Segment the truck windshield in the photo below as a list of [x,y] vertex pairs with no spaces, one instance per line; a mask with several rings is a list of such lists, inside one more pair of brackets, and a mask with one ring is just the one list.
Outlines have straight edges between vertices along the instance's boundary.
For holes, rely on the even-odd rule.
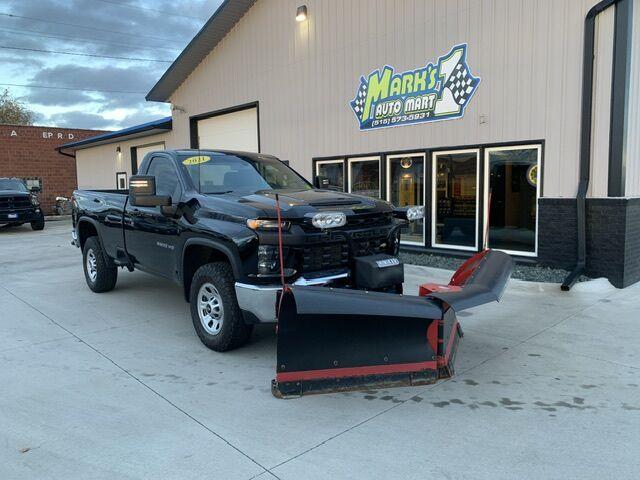
[[0,179],[0,191],[13,191],[28,192],[27,188],[21,180],[15,179]]
[[208,154],[185,156],[181,158],[181,162],[185,167],[199,191],[204,194],[215,194],[235,192],[252,193],[263,190],[307,190],[313,188],[303,178],[279,160],[270,158],[255,159],[228,154]]

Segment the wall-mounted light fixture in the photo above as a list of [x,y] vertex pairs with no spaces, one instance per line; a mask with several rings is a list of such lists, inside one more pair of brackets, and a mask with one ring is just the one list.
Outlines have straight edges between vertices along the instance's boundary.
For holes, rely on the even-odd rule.
[[296,18],[295,16],[297,22],[302,22],[306,20],[307,20],[307,7],[306,5],[302,5],[297,7],[296,16]]
[[174,111],[175,111],[182,113],[187,113],[187,111],[185,107],[178,105],[171,104],[171,110]]

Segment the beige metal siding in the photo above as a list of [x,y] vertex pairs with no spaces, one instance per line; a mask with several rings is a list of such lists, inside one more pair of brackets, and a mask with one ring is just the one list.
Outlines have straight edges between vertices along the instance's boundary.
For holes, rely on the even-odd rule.
[[[461,146],[492,142],[545,139],[544,195],[550,197],[573,197],[577,189],[584,16],[596,0],[306,0],[309,21],[298,23],[293,19],[300,0],[259,0],[174,93],[171,102],[187,109],[187,114],[175,112],[169,146],[189,146],[189,116],[259,100],[261,151],[279,156],[310,177],[312,157],[447,146]],[[348,104],[358,88],[359,77],[388,64],[398,71],[420,67],[446,53],[455,44],[468,43],[468,62],[474,74],[483,79],[463,119],[361,132]],[[481,114],[487,121],[480,125]]]
[[640,0],[634,0],[633,7],[632,51],[631,58],[629,83],[629,97],[627,124],[626,146],[625,150],[626,160],[626,188],[625,192],[626,196],[635,197],[640,197]]
[[[116,172],[127,172],[127,177],[131,176],[131,155],[130,150],[132,146],[139,146],[166,141],[167,134],[159,134],[141,138],[81,149],[76,152],[76,161],[78,188],[83,189],[116,189]],[[121,155],[117,154],[116,150],[119,145],[121,149]]]

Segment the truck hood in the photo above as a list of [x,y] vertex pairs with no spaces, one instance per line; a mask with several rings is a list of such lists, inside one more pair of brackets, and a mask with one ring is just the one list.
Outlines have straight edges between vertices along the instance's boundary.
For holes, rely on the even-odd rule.
[[367,213],[388,212],[392,210],[391,205],[384,201],[368,197],[329,190],[311,189],[309,190],[265,190],[247,194],[237,193],[231,193],[216,197],[221,200],[225,197],[231,202],[241,205],[246,208],[246,214],[247,218],[255,216],[266,218],[276,218],[276,193],[279,197],[281,211],[284,218],[301,218],[308,214],[323,211],[341,211],[348,215]]
[[4,197],[8,196],[15,197],[29,197],[31,193],[17,190],[0,190],[0,197]]

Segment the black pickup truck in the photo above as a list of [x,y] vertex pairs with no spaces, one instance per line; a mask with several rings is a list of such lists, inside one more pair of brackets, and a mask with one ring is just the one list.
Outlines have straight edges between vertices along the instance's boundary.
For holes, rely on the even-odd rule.
[[36,188],[30,190],[22,179],[16,178],[0,178],[0,225],[21,225],[25,223],[30,223],[33,230],[40,230],[44,229],[45,222],[44,215],[40,207],[40,204],[36,193],[40,190]]
[[[140,167],[140,174],[131,177],[128,191],[106,191],[78,190],[73,193],[73,243],[82,249],[85,275],[88,286],[96,293],[114,289],[119,268],[137,269],[171,279],[183,287],[185,299],[191,304],[191,315],[196,332],[206,346],[217,351],[224,351],[241,345],[249,338],[254,324],[276,321],[276,296],[281,287],[281,275],[291,285],[333,285],[356,289],[353,268],[355,258],[369,257],[383,265],[397,266],[400,262],[392,256],[398,253],[401,227],[411,220],[422,218],[423,207],[395,208],[386,201],[323,189],[317,189],[276,157],[254,153],[201,150],[179,150],[148,153]],[[367,287],[381,291],[402,292],[402,277],[387,275],[385,281]],[[282,237],[282,266],[279,251],[279,229]]]

